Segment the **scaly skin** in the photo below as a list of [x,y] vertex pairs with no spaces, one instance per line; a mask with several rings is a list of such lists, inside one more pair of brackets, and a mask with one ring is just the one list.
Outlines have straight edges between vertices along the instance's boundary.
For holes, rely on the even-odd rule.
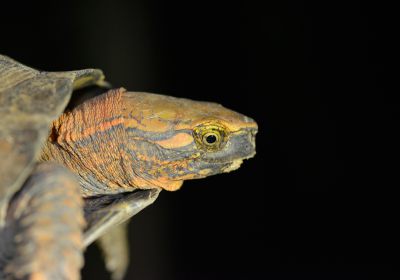
[[6,228],[0,232],[0,279],[50,279],[55,280],[80,279],[79,271],[83,264],[82,252],[84,248],[82,231],[85,223],[82,209],[83,201],[79,192],[79,186],[74,175],[63,167],[59,165],[48,163],[40,163],[18,193],[14,196],[6,217]]
[[[84,237],[85,246],[98,239],[98,243],[105,253],[106,264],[114,279],[122,279],[128,264],[128,255],[122,252],[127,243],[126,234],[120,225],[155,200],[161,189],[174,191],[180,188],[184,180],[200,178],[237,169],[244,160],[255,155],[255,135],[257,131],[257,125],[252,119],[213,103],[195,101],[148,93],[129,92],[122,87],[88,100],[71,111],[65,113],[53,123],[47,143],[43,146],[41,161],[55,161],[62,164],[77,174],[85,202],[85,215],[88,225]],[[131,192],[138,189],[152,189],[148,192]]]
[[[213,103],[195,101],[148,93],[128,92],[121,88],[106,93],[85,102],[71,111],[64,114],[57,120],[53,124],[49,138],[43,149],[42,160],[49,160],[59,162],[78,174],[84,197],[133,191],[139,189],[160,188],[171,191],[179,189],[184,180],[200,178],[237,169],[243,160],[255,155],[255,135],[257,131],[257,125],[252,119]],[[210,141],[215,143],[207,143],[207,136]]]
[[[3,160],[0,170],[0,279],[79,279],[79,270],[82,265],[82,253],[84,248],[97,239],[105,254],[107,266],[115,280],[121,280],[128,265],[128,257],[126,253],[127,236],[121,224],[155,201],[161,189],[173,191],[180,188],[184,180],[200,178],[233,170],[239,167],[243,159],[251,157],[255,154],[255,135],[258,127],[253,120],[214,103],[200,102],[147,93],[128,92],[123,89],[111,90],[61,115],[70,99],[73,90],[92,85],[107,86],[101,70],[92,69],[64,72],[42,72],[23,65],[5,56],[0,55],[0,155]],[[40,160],[48,163],[36,163],[40,153]],[[47,130],[52,122],[49,136]]]

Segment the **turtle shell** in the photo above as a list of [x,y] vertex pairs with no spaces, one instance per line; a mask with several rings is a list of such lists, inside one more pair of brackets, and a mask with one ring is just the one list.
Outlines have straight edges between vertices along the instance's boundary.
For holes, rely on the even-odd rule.
[[105,83],[103,72],[97,69],[90,69],[62,72],[49,72],[39,71],[26,66],[6,56],[0,55],[0,179],[0,228],[4,223],[5,214],[10,199],[20,188],[32,171],[43,143],[46,139],[50,125],[64,110],[71,97],[73,90],[92,85],[101,85]]

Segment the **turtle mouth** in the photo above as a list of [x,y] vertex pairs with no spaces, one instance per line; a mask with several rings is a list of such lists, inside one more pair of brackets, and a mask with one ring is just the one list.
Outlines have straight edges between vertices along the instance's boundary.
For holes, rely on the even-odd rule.
[[238,169],[243,164],[244,160],[250,159],[251,158],[255,156],[256,152],[254,150],[254,152],[250,154],[246,157],[237,159],[230,162],[225,166],[221,169],[224,172],[230,172]]
[[251,130],[247,129],[230,135],[229,139],[223,149],[214,152],[206,153],[203,155],[202,159],[207,162],[214,163],[218,162],[224,164],[234,165],[235,166],[240,165],[239,163],[245,159],[252,158],[255,154],[255,135],[256,131]]

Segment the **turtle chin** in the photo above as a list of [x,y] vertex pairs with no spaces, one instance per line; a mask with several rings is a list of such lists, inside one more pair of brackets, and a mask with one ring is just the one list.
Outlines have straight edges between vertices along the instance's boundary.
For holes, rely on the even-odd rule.
[[222,168],[221,169],[222,172],[227,173],[239,169],[241,165],[245,159],[249,159],[255,156],[256,152],[254,150],[252,153],[247,156],[243,158],[241,158],[234,160],[227,165]]
[[226,173],[236,170],[240,167],[243,162],[243,159],[239,159],[237,160],[236,160],[231,163],[225,167],[222,168],[222,172]]

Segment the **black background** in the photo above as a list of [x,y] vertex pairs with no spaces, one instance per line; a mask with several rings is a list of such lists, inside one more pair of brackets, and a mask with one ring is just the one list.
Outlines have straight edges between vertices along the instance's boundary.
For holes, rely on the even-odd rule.
[[[331,2],[277,1],[264,5],[249,1],[84,1],[20,2],[12,7],[1,5],[0,52],[42,70],[67,70],[94,67],[103,69],[112,84],[134,90],[155,92],[201,100],[215,101],[254,118],[259,124],[256,158],[245,162],[238,171],[201,180],[186,182],[181,190],[173,193],[163,192],[156,203],[134,218],[130,225],[132,264],[126,279],[392,279],[395,265],[394,229],[399,220],[394,216],[397,199],[393,191],[399,186],[397,176],[398,89],[392,89],[391,83],[397,79],[392,73],[394,43],[399,34],[394,27],[393,7],[362,1]],[[88,252],[82,279],[108,279],[97,248],[91,247]]]

